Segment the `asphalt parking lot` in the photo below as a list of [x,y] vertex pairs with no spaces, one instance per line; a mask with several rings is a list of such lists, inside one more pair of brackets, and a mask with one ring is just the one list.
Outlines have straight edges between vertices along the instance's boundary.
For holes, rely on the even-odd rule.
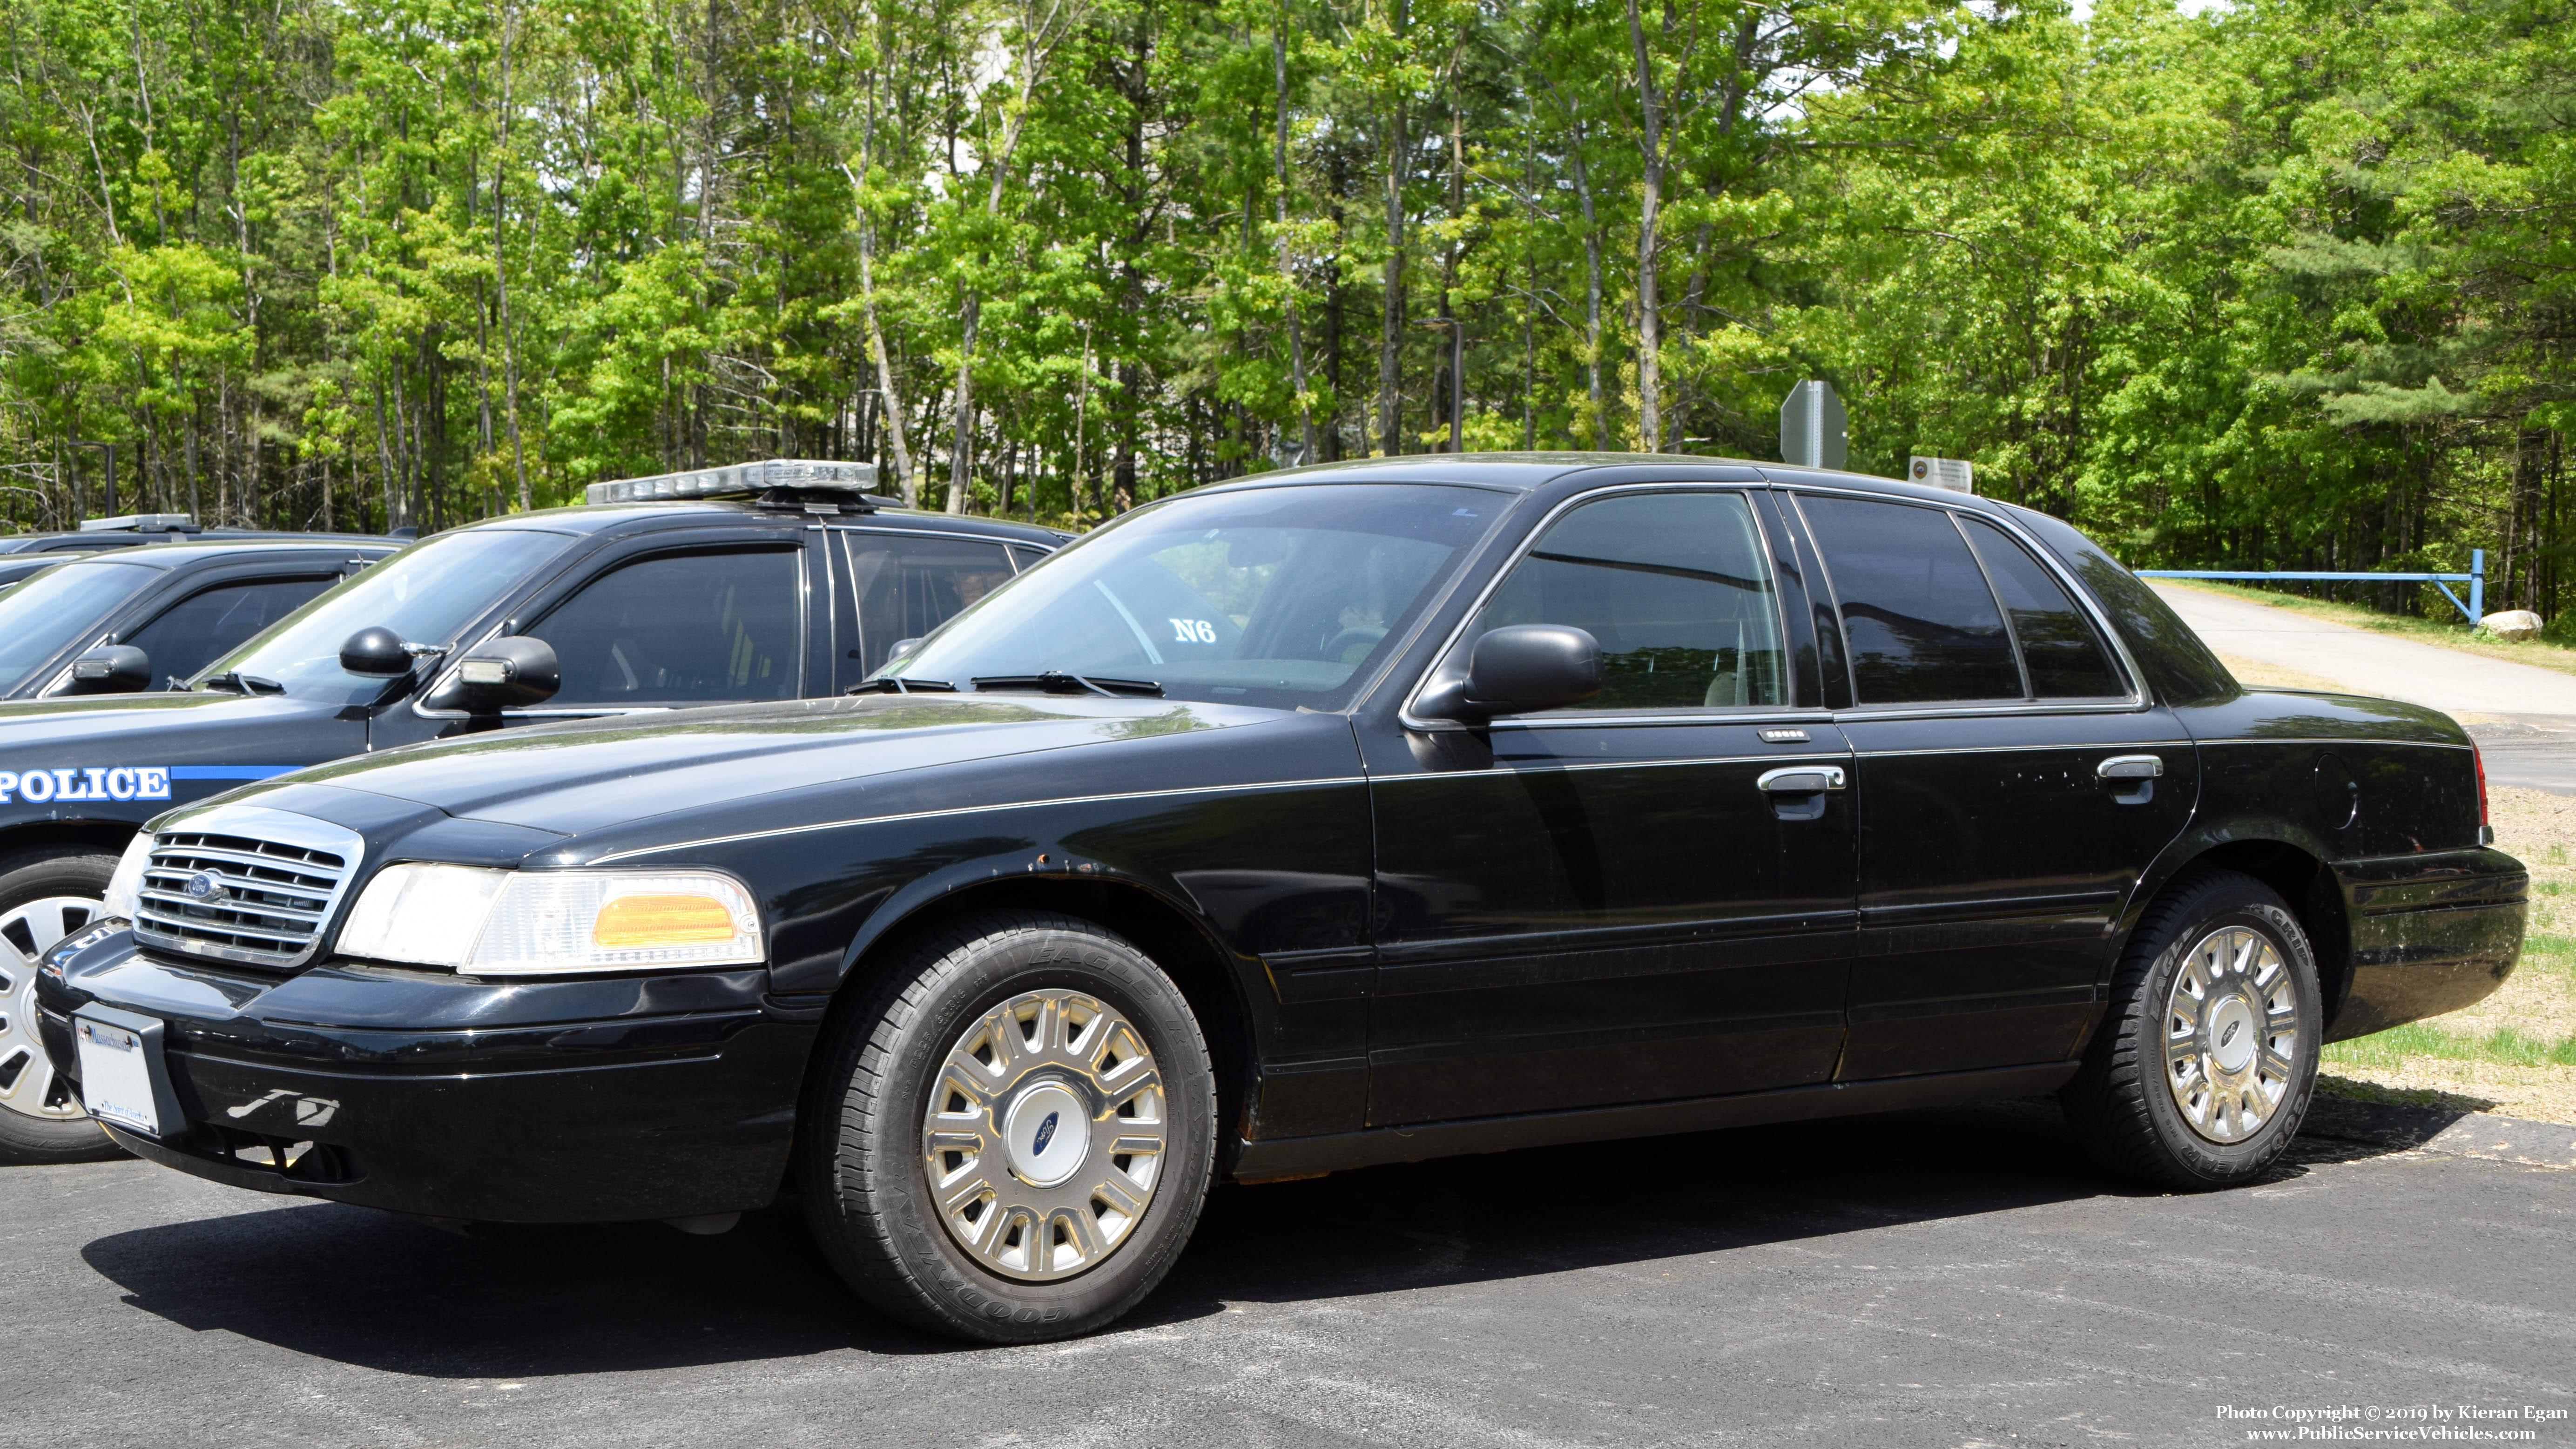
[[[521,1231],[471,1240],[371,1211],[237,1192],[133,1161],[0,1170],[0,1222],[7,1223],[0,1442],[35,1445],[1041,1445],[2210,1444],[2247,1442],[2221,1407],[2576,1406],[2576,1172],[2307,1138],[2269,1185],[2222,1195],[2170,1198],[2111,1189],[2077,1165],[2050,1106],[2005,1105],[1474,1158],[1220,1191],[1175,1277],[1115,1332],[1047,1348],[970,1349],[898,1331],[851,1303],[785,1215],[706,1239],[655,1226]],[[2532,1442],[2576,1444],[2563,1419]]]

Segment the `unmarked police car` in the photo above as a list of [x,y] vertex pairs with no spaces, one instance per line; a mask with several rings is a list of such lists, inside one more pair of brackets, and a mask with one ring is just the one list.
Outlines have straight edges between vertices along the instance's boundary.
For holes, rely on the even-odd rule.
[[[2143,1182],[2199,1190],[2260,1179],[2301,1122],[2322,1043],[2479,1000],[2514,967],[2525,915],[2525,871],[2489,845],[2476,749],[2444,715],[2388,700],[2243,689],[2153,593],[2068,525],[1995,502],[1858,476],[1699,460],[1429,457],[1312,469],[1182,495],[1138,510],[986,597],[846,697],[554,726],[345,760],[162,815],[122,858],[104,921],[48,957],[37,992],[46,1051],[126,1147],[210,1180],[448,1219],[548,1222],[662,1218],[704,1232],[793,1193],[830,1259],[866,1299],[909,1323],[992,1342],[1053,1338],[1110,1323],[1156,1285],[1190,1236],[1214,1177],[1281,1178],[1413,1158],[2053,1091],[2103,1161]],[[1577,1233],[1588,1196],[1653,1187],[1549,1182]],[[519,668],[506,637],[461,655],[464,670]]]
[[[36,661],[67,695],[0,705],[0,1161],[58,1160],[100,1150],[104,1141],[44,1058],[33,1029],[34,964],[50,945],[94,920],[117,854],[151,814],[302,766],[425,740],[526,722],[832,694],[882,664],[899,641],[919,636],[1060,545],[1066,534],[1024,525],[905,511],[866,492],[875,475],[866,465],[778,461],[593,485],[590,506],[516,515],[437,534],[343,582],[202,670],[188,689],[158,689],[180,655],[154,635]],[[161,566],[205,550],[182,547],[64,565],[87,572]],[[510,668],[460,665],[457,655],[476,642],[512,651]],[[265,596],[206,594],[206,603],[266,607]]]

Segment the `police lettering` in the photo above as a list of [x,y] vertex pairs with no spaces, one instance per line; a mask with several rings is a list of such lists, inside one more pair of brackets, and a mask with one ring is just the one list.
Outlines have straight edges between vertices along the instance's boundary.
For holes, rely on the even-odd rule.
[[28,803],[105,800],[166,800],[170,798],[169,767],[115,767],[93,766],[19,772],[0,770],[0,804],[13,803],[13,798]]

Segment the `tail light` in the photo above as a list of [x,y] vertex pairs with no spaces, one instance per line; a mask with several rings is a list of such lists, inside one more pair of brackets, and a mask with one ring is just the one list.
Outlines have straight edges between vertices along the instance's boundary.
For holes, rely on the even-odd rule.
[[2491,844],[2493,840],[2493,831],[2490,819],[2487,776],[2484,768],[2482,750],[2472,741],[2473,760],[2475,765],[2478,799],[2478,840],[2480,844]]

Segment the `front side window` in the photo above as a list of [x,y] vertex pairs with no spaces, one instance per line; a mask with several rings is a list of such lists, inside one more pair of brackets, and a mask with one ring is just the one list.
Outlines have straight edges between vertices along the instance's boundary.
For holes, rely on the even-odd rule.
[[453,646],[462,630],[541,565],[573,544],[570,535],[532,529],[485,526],[439,535],[405,549],[330,590],[206,670],[201,677],[230,673],[276,682],[294,697],[344,704],[368,703],[385,693],[387,680],[349,673],[339,666],[339,648],[357,630],[385,626],[407,641],[443,648]]
[[1928,507],[1806,494],[1799,501],[1824,556],[1848,646],[1857,701],[1862,707],[1922,703],[2015,700],[2027,697],[2010,636],[1983,572],[1947,511]]
[[1510,497],[1465,485],[1390,484],[1292,484],[1181,495],[1126,515],[1002,586],[879,674],[970,689],[1028,689],[1049,676],[1111,680],[1112,693],[1154,692],[1175,699],[1321,709],[1341,709],[1510,504]]
[[801,623],[799,554],[791,549],[662,554],[625,564],[589,584],[525,632],[553,646],[559,662],[561,685],[549,707],[683,704],[790,699],[800,694]]
[[1489,599],[1468,641],[1489,629],[1522,624],[1570,625],[1590,632],[1603,650],[1606,677],[1603,692],[1578,708],[1596,710],[1765,707],[1788,702],[1776,591],[1747,500],[1736,492],[1659,492],[1617,496],[1581,505],[1550,525]]
[[157,571],[136,565],[106,562],[79,562],[58,565],[25,579],[0,598],[0,690],[15,689],[37,668],[69,645],[89,642],[87,636],[112,609],[155,583]]
[[145,652],[156,678],[179,681],[189,679],[213,659],[281,619],[338,581],[335,574],[299,578],[271,579],[225,584],[199,591],[133,631],[120,641]]
[[850,584],[857,608],[860,638],[853,654],[867,673],[883,667],[897,641],[921,638],[1011,578],[1014,571],[1001,546],[958,539],[848,531],[841,535]]

